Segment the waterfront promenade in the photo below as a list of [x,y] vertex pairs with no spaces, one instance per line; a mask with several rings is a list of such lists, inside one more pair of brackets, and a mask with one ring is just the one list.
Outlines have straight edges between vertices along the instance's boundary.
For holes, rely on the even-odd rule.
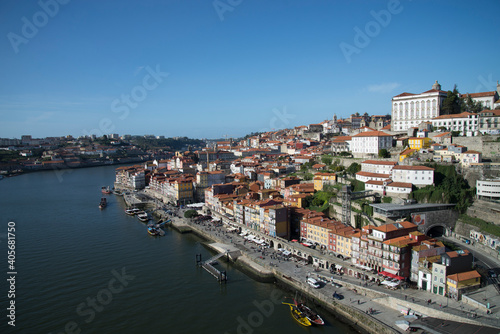
[[[243,267],[248,266],[259,276],[266,278],[273,277],[294,289],[301,291],[303,295],[313,299],[334,312],[344,316],[349,321],[370,331],[365,325],[370,320],[375,324],[379,325],[378,332],[383,325],[385,333],[405,332],[395,325],[397,320],[405,320],[402,311],[423,315],[428,320],[425,324],[431,328],[437,333],[453,333],[452,328],[461,328],[452,324],[468,323],[482,333],[489,333],[490,327],[499,328],[499,310],[494,304],[491,314],[457,301],[423,291],[412,289],[389,290],[372,282],[362,280],[346,275],[331,274],[328,270],[318,269],[295,258],[288,260],[277,250],[270,248],[265,248],[248,241],[233,230],[226,224],[216,225],[208,221],[197,223],[190,219],[183,218],[183,210],[169,207],[174,215],[170,217],[174,226],[184,232],[190,229],[208,239],[218,243],[210,247],[220,252],[227,245],[238,248],[241,253],[240,257],[234,256],[232,260]],[[308,276],[316,278],[322,282],[322,288],[314,289],[305,283]],[[343,267],[348,268],[352,267],[351,261],[335,259],[335,263],[341,263]],[[337,300],[332,297],[334,291],[343,296],[343,300]],[[333,287],[332,282],[342,285],[342,287]],[[306,248],[294,242],[294,247]]]

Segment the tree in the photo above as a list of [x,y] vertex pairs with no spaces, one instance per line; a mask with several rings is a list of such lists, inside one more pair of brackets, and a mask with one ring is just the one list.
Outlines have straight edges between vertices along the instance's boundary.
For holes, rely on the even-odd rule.
[[323,164],[330,165],[332,162],[333,158],[331,156],[325,155],[326,156],[322,156],[321,160]]
[[381,158],[388,158],[390,157],[390,153],[386,150],[388,149],[380,149],[378,155]]
[[347,168],[346,172],[352,175],[356,174],[357,172],[361,170],[361,165],[355,162],[354,162]]
[[195,210],[187,210],[186,212],[185,210],[184,217],[186,218],[190,218],[198,216],[198,212]]
[[447,97],[443,100],[442,109],[441,107],[442,114],[446,115],[451,114],[457,114],[461,112],[461,100],[459,96],[459,92],[456,85],[455,84],[453,91],[448,91],[447,93]]
[[463,112],[478,113],[484,109],[481,102],[477,101],[477,102],[472,99],[470,95],[468,95],[464,98],[462,98],[462,102],[461,106]]

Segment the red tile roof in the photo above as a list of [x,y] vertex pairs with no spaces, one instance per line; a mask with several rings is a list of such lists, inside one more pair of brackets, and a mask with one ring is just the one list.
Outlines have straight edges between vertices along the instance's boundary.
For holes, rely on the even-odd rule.
[[467,118],[470,116],[477,116],[477,114],[475,114],[467,112],[463,112],[459,114],[455,114],[436,116],[438,117],[433,118],[433,120],[440,119],[444,119],[461,118]]
[[390,174],[374,173],[367,172],[361,171],[360,171],[355,174],[357,175],[369,177],[374,177],[387,178],[385,179],[390,178]]
[[367,132],[362,132],[354,136],[355,137],[388,137],[388,136],[392,137],[392,135],[386,133],[381,131],[365,131]]
[[366,164],[383,165],[397,165],[397,162],[393,161],[389,161],[373,160],[366,160],[360,163],[362,164]]
[[434,168],[432,168],[424,166],[410,166],[398,165],[394,167],[393,170],[397,169],[400,170],[430,170],[434,171]]
[[484,92],[474,93],[470,93],[462,94],[462,97],[465,97],[470,96],[472,98],[482,97],[493,96],[498,92],[494,91],[491,91],[489,92]]

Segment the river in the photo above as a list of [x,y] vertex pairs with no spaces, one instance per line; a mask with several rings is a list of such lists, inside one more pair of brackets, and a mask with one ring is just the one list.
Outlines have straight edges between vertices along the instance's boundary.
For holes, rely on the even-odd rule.
[[[203,244],[203,240],[192,234],[180,234],[168,228],[164,237],[153,237],[148,234],[144,223],[124,213],[125,206],[122,198],[107,194],[108,206],[100,211],[98,207],[101,196],[101,186],[113,184],[115,165],[71,170],[37,172],[0,180],[1,221],[0,234],[4,278],[0,284],[2,317],[0,333],[118,333],[122,334],[151,333],[355,333],[352,329],[322,311],[327,324],[322,327],[304,328],[293,320],[286,305],[282,305],[280,301],[290,301],[291,294],[269,283],[261,283],[253,280],[227,263],[218,264],[226,269],[229,279],[228,283],[221,285],[205,271],[195,265],[195,255],[201,253],[205,260],[213,254]],[[15,275],[8,275],[7,234],[9,223],[15,226]],[[15,302],[15,327],[8,325],[9,304]],[[7,279],[12,276],[16,279],[13,286]],[[15,296],[8,293],[13,287]]]

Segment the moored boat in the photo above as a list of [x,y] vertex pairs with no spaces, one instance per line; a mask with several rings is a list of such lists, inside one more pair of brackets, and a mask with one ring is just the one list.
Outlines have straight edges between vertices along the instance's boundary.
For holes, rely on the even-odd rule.
[[153,236],[162,236],[164,235],[164,231],[158,227],[155,227],[151,226],[149,227],[148,228],[148,233]]
[[101,188],[101,192],[104,194],[111,194],[111,191],[109,186],[105,187],[107,186],[104,186]]
[[101,209],[105,208],[107,206],[107,202],[106,198],[102,197],[99,206],[100,210]]
[[311,324],[318,325],[324,325],[324,321],[319,314],[315,312],[303,303],[299,303],[295,299],[294,302],[298,310],[304,314],[311,323]]
[[137,216],[140,221],[145,222],[149,221],[150,218],[149,217],[148,213],[144,211],[139,211],[138,213],[137,211]]
[[294,319],[300,324],[304,326],[308,327],[312,325],[311,323],[305,315],[294,305],[289,303],[284,303],[283,301],[283,304],[289,305],[291,314]]
[[125,210],[125,213],[128,215],[135,215],[141,211],[140,209],[135,208],[132,208]]

